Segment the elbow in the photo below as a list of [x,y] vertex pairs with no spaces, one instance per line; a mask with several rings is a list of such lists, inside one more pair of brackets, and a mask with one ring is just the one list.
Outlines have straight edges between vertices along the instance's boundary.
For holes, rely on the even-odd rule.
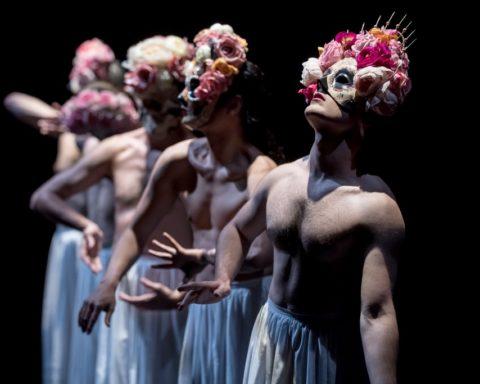
[[30,209],[36,211],[41,211],[43,206],[46,199],[46,195],[45,191],[41,188],[34,192],[30,200]]
[[360,317],[360,327],[362,332],[365,332],[373,327],[373,326],[380,325],[380,326],[385,325],[395,320],[396,314],[392,303],[387,303],[373,302],[362,306]]

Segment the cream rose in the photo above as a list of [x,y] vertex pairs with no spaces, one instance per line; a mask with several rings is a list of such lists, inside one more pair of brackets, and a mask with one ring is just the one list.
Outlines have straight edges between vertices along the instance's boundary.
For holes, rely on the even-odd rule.
[[316,82],[321,78],[322,74],[319,61],[317,58],[310,58],[302,64],[303,66],[301,83],[306,87]]
[[[127,68],[132,69],[139,64],[146,64],[153,65],[159,68],[166,68],[173,59],[174,57],[174,52],[169,47],[166,42],[166,38],[162,36],[157,36],[143,40],[134,46],[130,47],[127,53],[127,60],[126,64]],[[175,44],[171,40],[170,45]]]
[[393,71],[385,67],[376,67],[371,66],[360,69],[356,74],[354,78],[354,82],[358,95],[363,97],[368,96],[374,94],[381,85],[386,81],[392,77]]

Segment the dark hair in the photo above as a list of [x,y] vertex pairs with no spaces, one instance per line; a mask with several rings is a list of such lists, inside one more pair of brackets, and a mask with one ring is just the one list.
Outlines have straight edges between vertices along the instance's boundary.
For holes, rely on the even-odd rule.
[[234,96],[238,95],[242,97],[242,119],[246,140],[277,162],[281,163],[285,161],[283,152],[278,144],[272,131],[266,123],[266,120],[269,102],[269,94],[265,88],[264,79],[264,74],[258,66],[248,60],[242,67],[237,75],[234,76],[232,83],[226,92],[222,94],[218,102],[220,106],[225,103]]

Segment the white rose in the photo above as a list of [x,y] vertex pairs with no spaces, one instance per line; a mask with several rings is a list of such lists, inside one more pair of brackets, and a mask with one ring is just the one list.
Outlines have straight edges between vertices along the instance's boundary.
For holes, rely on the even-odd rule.
[[358,95],[363,97],[371,95],[375,93],[380,86],[393,76],[393,71],[385,67],[374,67],[371,66],[360,69],[355,75],[354,78],[354,82],[356,89]]
[[318,81],[322,76],[322,72],[320,68],[320,64],[318,58],[310,58],[302,64],[303,66],[301,84],[303,84],[305,87],[314,83]]
[[165,43],[165,38],[162,36],[156,36],[142,41],[134,46],[130,47],[127,53],[127,67],[133,67],[140,63],[144,63],[156,66],[160,68],[165,68],[174,57],[172,50],[167,47]]
[[197,48],[195,58],[198,63],[201,63],[205,61],[206,60],[211,58],[211,49],[208,44],[204,44]]
[[171,50],[176,56],[183,57],[187,55],[188,51],[188,46],[187,42],[183,39],[177,36],[172,35],[168,35],[164,40],[165,47]]
[[389,90],[390,84],[389,80],[380,87],[376,93],[371,99],[366,102],[366,109],[369,110],[370,109],[375,112],[381,115],[392,115],[399,103],[397,96]]
[[210,28],[211,31],[222,33],[222,34],[225,33],[234,34],[233,29],[230,25],[226,24],[214,23]]

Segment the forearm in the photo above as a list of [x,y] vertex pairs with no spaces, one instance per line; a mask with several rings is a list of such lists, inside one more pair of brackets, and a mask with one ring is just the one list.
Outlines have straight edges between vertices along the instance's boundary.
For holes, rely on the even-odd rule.
[[394,384],[397,382],[396,377],[396,368],[398,348],[398,330],[395,312],[394,309],[392,312],[383,314],[375,317],[367,313],[362,313],[360,321],[361,333],[366,364],[371,384]]
[[92,223],[88,218],[77,211],[68,204],[67,201],[51,191],[41,190],[41,189],[33,194],[30,204],[31,209],[36,210],[55,222],[64,224],[77,229],[82,230],[90,224]]
[[139,242],[138,238],[132,228],[128,227],[122,234],[114,248],[108,267],[102,282],[117,286],[121,279],[129,269],[136,261],[140,257],[142,246]]
[[240,270],[245,258],[245,254],[243,249],[245,246],[250,247],[246,243],[245,239],[242,240],[241,234],[233,222],[231,222],[223,229],[220,235],[216,251],[215,270],[215,275],[217,279],[220,279],[232,281]]

